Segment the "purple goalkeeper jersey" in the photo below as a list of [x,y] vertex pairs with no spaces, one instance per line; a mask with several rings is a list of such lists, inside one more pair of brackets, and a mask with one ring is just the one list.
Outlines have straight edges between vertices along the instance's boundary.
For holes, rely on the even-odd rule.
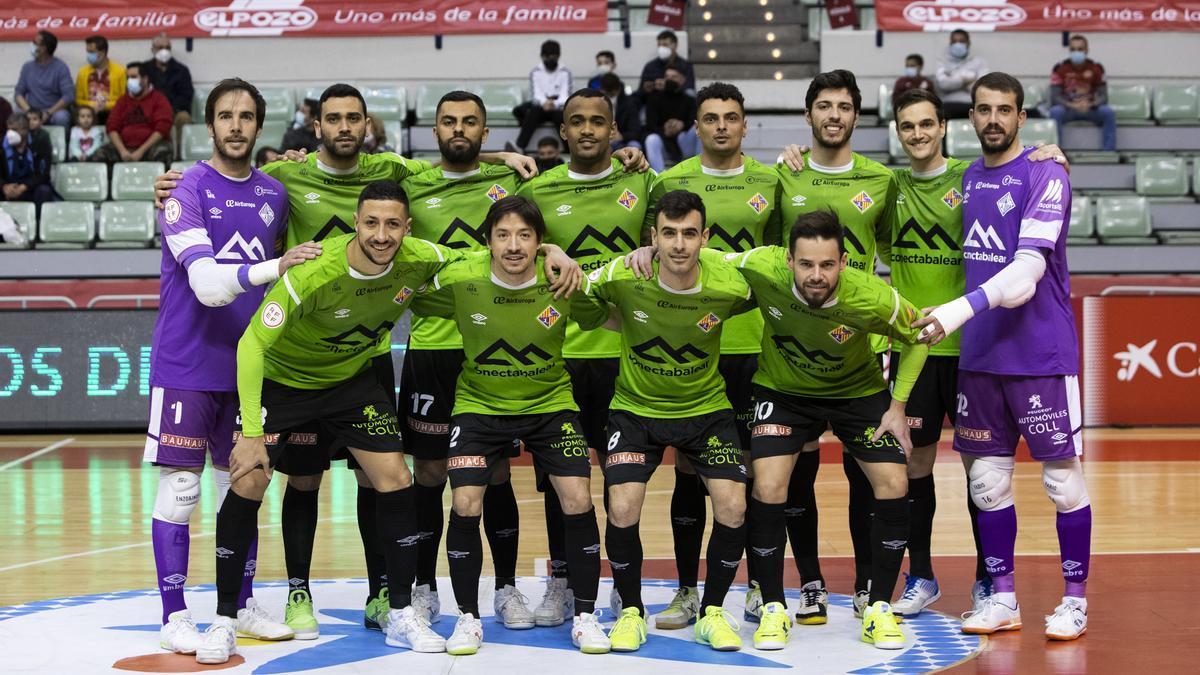
[[979,158],[964,172],[963,187],[964,267],[968,294],[1011,263],[1018,249],[1042,250],[1046,260],[1046,272],[1037,284],[1034,298],[1017,308],[998,307],[979,314],[963,326],[960,369],[1004,375],[1073,375],[1078,373],[1078,342],[1071,303],[1065,245],[1071,200],[1069,177],[1062,167],[1053,161],[1034,162],[1029,160],[1030,147],[1018,157],[998,167],[987,168]]
[[[248,275],[249,266],[275,257],[284,240],[288,211],[287,194],[281,183],[256,169],[244,180],[227,177],[203,161],[187,170],[158,216],[162,238],[160,307],[152,341],[151,378],[152,386],[197,391],[236,391],[236,349],[238,341],[264,296],[266,288],[250,286]],[[209,308],[199,301],[189,284],[188,268],[203,257],[214,258],[219,265],[240,265],[238,279],[245,290],[226,306]]]

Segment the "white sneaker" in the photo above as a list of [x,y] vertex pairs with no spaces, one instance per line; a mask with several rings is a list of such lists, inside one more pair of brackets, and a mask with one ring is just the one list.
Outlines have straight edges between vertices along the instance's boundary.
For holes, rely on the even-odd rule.
[[854,616],[859,619],[862,619],[864,610],[870,605],[869,599],[870,597],[869,591],[857,591],[853,598]]
[[551,627],[561,625],[570,614],[573,604],[570,597],[567,578],[551,578],[547,581],[545,593],[539,605],[534,611],[536,626]]
[[744,621],[757,623],[760,621],[763,609],[763,602],[761,588],[757,581],[749,581],[750,586],[746,594],[744,606]]
[[822,580],[818,579],[807,583],[802,586],[800,592],[800,602],[795,617],[797,623],[803,625],[819,625],[826,624],[828,620],[828,592]]
[[619,620],[622,615],[623,607],[623,602],[615,586],[611,590],[609,598],[609,606],[610,610]]
[[906,581],[904,590],[899,600],[891,604],[892,610],[896,615],[904,617],[916,617],[926,608],[941,597],[940,589],[935,579],[927,579],[905,574]]
[[1015,598],[1015,593],[996,593],[987,597],[979,611],[968,612],[963,615],[962,632],[970,634],[991,634],[999,631],[1018,630],[1022,627],[1019,606]]
[[237,626],[237,636],[269,641],[280,641],[289,640],[294,637],[294,631],[285,623],[276,620],[258,604],[256,598],[249,598],[245,608],[238,611]]
[[994,594],[994,589],[992,581],[989,577],[974,582],[971,593],[973,607],[973,611],[977,612],[982,610],[987,598]]
[[198,648],[202,644],[204,637],[198,630],[189,610],[185,609],[174,612],[168,616],[168,622],[160,628],[160,646],[166,650],[181,654],[195,654]]
[[1083,635],[1087,629],[1087,599],[1067,596],[1062,598],[1062,603],[1055,608],[1053,614],[1045,617],[1046,623],[1045,635],[1050,640],[1073,640]]
[[672,600],[665,610],[654,616],[655,627],[659,629],[670,630],[685,628],[699,616],[701,599],[697,587],[682,587],[677,589]]
[[391,609],[388,614],[385,630],[385,641],[388,646],[410,649],[415,652],[430,653],[446,652],[446,640],[429,628],[429,623],[411,605],[400,610]]
[[527,599],[515,586],[507,585],[495,592],[494,601],[495,617],[503,622],[504,626],[509,629],[532,629],[536,624],[535,614],[527,607]]
[[597,614],[583,613],[575,616],[571,633],[572,642],[582,653],[591,654],[599,654],[608,653],[611,648],[611,644],[600,623]]
[[453,633],[445,643],[445,651],[451,655],[471,655],[477,653],[482,643],[483,634],[481,621],[469,613],[460,615],[457,621]]
[[226,663],[232,655],[236,655],[236,624],[234,619],[218,615],[203,635],[203,640],[196,650],[196,662],[203,664],[219,664]]
[[411,597],[411,606],[430,624],[438,622],[440,618],[440,600],[437,591],[431,589],[428,584],[422,584],[414,587]]

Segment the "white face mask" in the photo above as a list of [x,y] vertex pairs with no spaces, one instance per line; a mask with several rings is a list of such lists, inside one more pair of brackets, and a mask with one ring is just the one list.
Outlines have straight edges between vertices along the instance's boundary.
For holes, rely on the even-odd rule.
[[306,117],[303,111],[297,110],[294,117],[294,123],[296,128],[303,128],[306,124]]
[[914,78],[918,76],[919,72],[918,68],[914,67],[905,67],[905,73],[906,77],[910,78]]
[[10,146],[16,146],[20,144],[22,140],[21,134],[15,130],[9,129],[6,134],[5,137],[7,141]]
[[170,61],[171,57],[171,53],[170,49],[165,48],[157,50],[154,54],[154,58],[160,63],[164,64]]
[[660,60],[666,60],[670,58],[673,52],[673,51],[670,47],[662,46],[657,47],[657,55]]
[[129,78],[127,81],[127,90],[131,95],[136,96],[140,95],[142,91],[142,86],[139,78]]
[[600,75],[604,75],[612,72],[612,65],[605,63],[597,65],[596,72]]

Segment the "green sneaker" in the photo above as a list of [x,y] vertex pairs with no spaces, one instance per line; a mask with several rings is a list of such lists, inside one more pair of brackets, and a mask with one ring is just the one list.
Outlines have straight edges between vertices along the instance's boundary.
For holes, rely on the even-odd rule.
[[738,631],[739,626],[728,612],[721,607],[715,606],[704,607],[704,616],[696,622],[695,629],[696,641],[701,644],[706,644],[719,651],[739,651],[742,647],[742,641]]
[[288,603],[285,610],[285,624],[293,630],[296,640],[309,640],[316,639],[319,635],[319,625],[314,616],[313,603],[308,591],[301,589],[290,591],[288,598]]
[[368,600],[364,610],[364,625],[367,629],[383,631],[386,627],[386,622],[390,608],[388,587],[381,588],[377,596]]
[[696,587],[682,587],[677,589],[673,598],[665,610],[655,616],[655,626],[661,630],[671,630],[684,628],[696,618],[700,609],[700,596]]
[[609,632],[609,637],[611,644],[611,651],[620,652],[630,652],[638,650],[647,640],[647,623],[636,607],[629,607],[623,609],[618,620]]
[[762,609],[759,628],[754,632],[754,648],[761,650],[780,650],[786,648],[791,621],[787,614],[786,606],[778,602],[769,602]]

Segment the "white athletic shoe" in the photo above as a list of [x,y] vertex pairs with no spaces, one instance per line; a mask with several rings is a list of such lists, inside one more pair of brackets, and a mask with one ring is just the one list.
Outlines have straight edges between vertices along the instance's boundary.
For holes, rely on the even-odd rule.
[[507,585],[495,592],[494,601],[495,617],[500,620],[507,629],[532,629],[536,624],[536,618],[533,612],[527,607],[527,598],[517,589],[511,585]]
[[864,611],[870,604],[869,600],[870,596],[869,591],[857,591],[853,598],[854,616],[860,620],[863,616]]
[[589,654],[599,654],[608,653],[611,649],[611,644],[600,623],[597,614],[583,613],[574,617],[571,635],[573,645],[579,648],[582,653]]
[[196,650],[196,662],[203,664],[219,664],[226,663],[232,655],[237,654],[236,643],[236,624],[234,619],[218,615],[203,635],[203,640]]
[[539,605],[534,611],[536,626],[551,627],[561,625],[572,612],[573,602],[568,587],[568,580],[564,578],[551,578],[547,581],[545,593]]
[[819,625],[826,624],[828,620],[828,592],[822,580],[818,579],[804,584],[800,590],[800,602],[795,615],[796,624],[804,625]]
[[940,589],[935,579],[927,579],[905,574],[906,583],[900,599],[891,604],[892,610],[896,615],[903,617],[916,617],[927,607],[940,598]]
[[994,594],[994,589],[992,581],[989,577],[974,582],[971,593],[973,607],[973,611],[977,612],[982,610],[987,598]]
[[481,621],[469,613],[460,615],[457,621],[453,633],[445,643],[445,651],[451,655],[471,655],[477,653],[482,643],[483,634]]
[[761,588],[757,581],[750,581],[746,594],[744,606],[744,621],[756,623],[760,621],[763,610],[763,602]]
[[428,584],[422,584],[414,587],[411,597],[411,605],[417,613],[425,618],[428,623],[432,624],[440,620],[440,600],[437,591],[431,589]]
[[672,600],[665,610],[654,616],[655,627],[664,630],[672,630],[685,628],[692,622],[696,620],[700,612],[700,604],[701,600],[697,587],[682,587],[677,589]]
[[1019,606],[1015,597],[1015,593],[996,593],[987,597],[979,611],[968,612],[963,615],[962,632],[970,634],[991,634],[999,631],[1018,630],[1022,627]]
[[269,641],[280,641],[289,640],[294,637],[294,631],[285,623],[276,620],[258,604],[256,598],[249,598],[245,608],[238,611],[237,624],[237,636]]
[[1049,640],[1073,640],[1083,635],[1087,629],[1087,601],[1083,598],[1065,596],[1052,614],[1045,617],[1046,623],[1045,635]]
[[609,598],[609,606],[610,610],[619,620],[622,615],[623,607],[623,603],[619,594],[615,586],[611,590]]
[[181,654],[195,654],[198,648],[204,640],[203,634],[199,632],[189,610],[185,609],[169,614],[167,623],[160,628],[160,646],[166,650]]
[[385,641],[388,646],[409,649],[414,652],[431,653],[446,652],[446,640],[436,633],[429,627],[429,623],[411,605],[402,609],[391,609],[388,614],[385,630]]

